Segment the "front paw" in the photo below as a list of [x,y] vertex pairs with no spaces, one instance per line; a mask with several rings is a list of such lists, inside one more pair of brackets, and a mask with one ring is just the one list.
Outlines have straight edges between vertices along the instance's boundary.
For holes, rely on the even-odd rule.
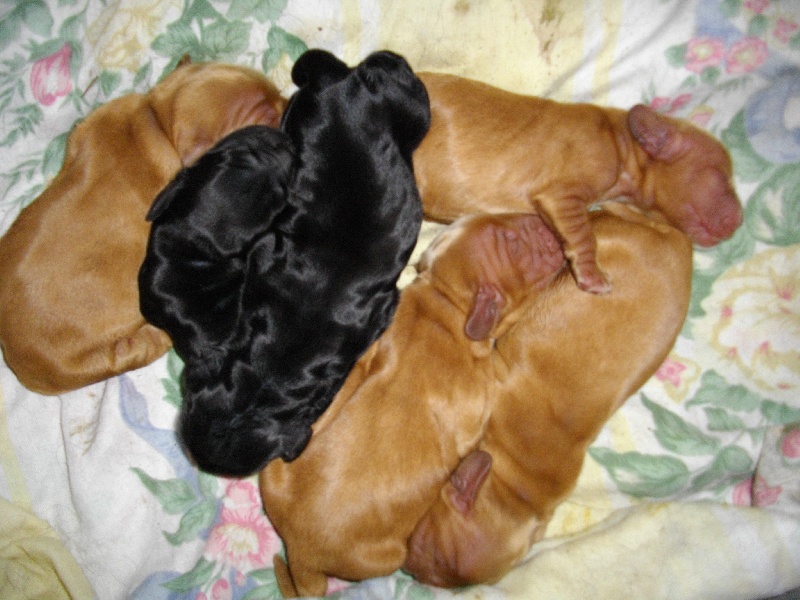
[[598,295],[603,295],[611,292],[612,288],[611,284],[599,269],[595,266],[588,268],[585,267],[581,268],[572,268],[578,287],[587,292]]

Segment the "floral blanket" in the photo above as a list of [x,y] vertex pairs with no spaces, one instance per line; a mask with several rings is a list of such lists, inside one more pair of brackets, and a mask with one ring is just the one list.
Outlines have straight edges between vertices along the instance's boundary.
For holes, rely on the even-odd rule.
[[[59,170],[70,126],[107,100],[152,86],[186,52],[194,59],[234,62],[264,70],[287,95],[292,91],[289,73],[293,61],[308,47],[325,47],[353,65],[372,50],[387,48],[403,54],[416,69],[452,72],[520,92],[625,107],[641,101],[669,114],[690,119],[722,139],[734,158],[736,186],[746,206],[745,224],[731,240],[713,249],[696,252],[691,311],[673,352],[651,380],[609,422],[591,448],[576,489],[525,562],[496,585],[445,591],[419,585],[403,573],[353,584],[331,580],[329,590],[338,598],[410,599],[459,598],[722,598],[763,599],[800,586],[800,3],[789,0],[299,0],[3,0],[0,9],[0,232],[4,230]],[[172,352],[148,367],[59,397],[40,396],[25,390],[3,364],[0,374],[0,597],[279,599],[271,564],[282,543],[263,514],[254,479],[224,480],[196,472],[178,448],[172,426],[179,401],[179,361]],[[426,223],[418,248],[423,248],[438,226]]]

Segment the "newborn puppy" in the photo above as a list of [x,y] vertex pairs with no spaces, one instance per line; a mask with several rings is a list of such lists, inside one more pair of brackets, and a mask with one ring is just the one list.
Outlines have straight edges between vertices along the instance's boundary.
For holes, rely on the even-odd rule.
[[480,446],[465,457],[411,536],[404,569],[423,582],[446,587],[496,581],[521,560],[533,544],[541,538],[554,511],[575,485],[588,447],[612,413],[652,375],[667,356],[684,321],[689,303],[692,262],[691,244],[683,234],[669,226],[651,221],[617,204],[614,217],[605,210],[591,213],[590,221],[598,241],[598,255],[614,285],[612,293],[602,296],[580,293],[570,278],[563,278],[537,296],[528,316],[496,342],[496,380],[490,391],[496,399]]
[[199,375],[213,381],[222,377],[220,372],[229,355],[242,349],[251,336],[248,319],[243,307],[245,280],[251,248],[267,233],[275,216],[286,207],[286,198],[294,167],[293,147],[285,134],[276,129],[262,126],[250,126],[228,135],[190,167],[183,170],[157,197],[146,218],[153,222],[144,261],[139,273],[140,309],[147,321],[169,334],[177,353],[184,362],[184,377],[194,381]]
[[[233,352],[223,345],[224,360],[219,374],[192,368],[183,375],[184,401],[177,429],[186,449],[200,468],[215,475],[242,476],[256,471],[278,455],[288,461],[295,459],[309,441],[311,425],[328,406],[357,359],[390,322],[398,299],[396,282],[413,249],[423,216],[411,164],[411,155],[429,127],[429,110],[426,92],[403,58],[388,52],[373,53],[353,70],[327,52],[315,50],[300,56],[291,74],[299,89],[291,99],[280,125],[296,150],[297,168],[282,210],[276,214],[248,253],[243,289],[239,292],[246,326],[237,333]],[[176,290],[175,304],[191,323],[184,353],[189,353],[195,329],[221,326],[225,331],[209,334],[213,339],[224,338],[232,325],[222,320],[195,322],[189,307],[195,292],[188,288]],[[214,208],[221,217],[242,191],[236,188],[228,190],[228,206],[221,196]]]
[[156,195],[179,171],[229,132],[250,124],[277,124],[285,103],[274,86],[261,74],[245,67],[211,63],[182,65],[145,94],[132,94],[107,102],[78,124],[69,135],[63,167],[44,192],[22,211],[0,242],[0,341],[6,361],[24,386],[39,393],[60,394],[147,364],[169,350],[170,339],[140,315],[136,276],[144,256],[149,229],[145,216]]
[[430,95],[432,120],[430,132],[414,155],[415,169],[426,217],[446,222],[471,212],[537,211],[559,235],[579,286],[592,293],[607,293],[611,287],[595,260],[596,242],[589,224],[587,206],[603,201],[623,198],[645,210],[657,210],[700,246],[711,246],[731,236],[742,222],[742,209],[733,187],[731,159],[721,142],[687,122],[666,117],[641,104],[628,111],[585,104],[566,104],[506,92],[479,82],[443,74],[420,73]]
[[524,305],[566,264],[557,239],[536,215],[482,215],[465,217],[444,230],[422,257],[419,276],[403,290],[393,322],[356,364],[334,401],[314,426],[314,435],[304,452],[291,464],[280,460],[271,463],[260,473],[260,488],[267,515],[285,544],[287,564],[276,554],[274,563],[281,592],[285,597],[324,595],[328,576],[357,580],[390,574],[403,565],[409,535],[458,463],[479,441],[493,401],[491,384],[497,377],[493,345],[523,314]]

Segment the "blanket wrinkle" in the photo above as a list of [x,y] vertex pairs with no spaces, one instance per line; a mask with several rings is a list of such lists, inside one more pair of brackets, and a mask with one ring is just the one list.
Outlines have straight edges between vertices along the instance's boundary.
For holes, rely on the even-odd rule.
[[[331,585],[336,597],[390,600],[635,598],[704,600],[710,598],[753,600],[779,596],[800,586],[800,295],[800,233],[795,222],[800,199],[800,111],[800,4],[773,0],[650,2],[631,0],[332,0],[261,2],[118,0],[114,2],[28,2],[4,4],[0,40],[0,233],[6,230],[22,208],[39,195],[60,164],[66,133],[94,107],[133,91],[145,92],[188,51],[194,61],[218,60],[256,67],[290,94],[292,64],[307,48],[322,47],[353,64],[373,50],[389,49],[405,56],[416,70],[444,72],[480,80],[507,90],[565,101],[593,101],[624,109],[641,102],[663,113],[688,120],[722,140],[733,157],[736,188],[745,203],[745,223],[730,242],[696,253],[691,314],[670,356],[638,395],[628,401],[599,434],[571,497],[557,511],[542,542],[534,546],[525,563],[495,585],[444,591],[420,585],[402,573],[362,583]],[[181,367],[165,357],[142,370],[53,399],[27,392],[3,363],[0,371],[0,597],[20,597],[14,588],[24,577],[30,594],[83,598],[260,598],[279,600],[271,559],[282,543],[260,510],[253,480],[223,480],[196,472],[173,439]],[[399,287],[414,279],[413,264],[442,225],[426,221]]]

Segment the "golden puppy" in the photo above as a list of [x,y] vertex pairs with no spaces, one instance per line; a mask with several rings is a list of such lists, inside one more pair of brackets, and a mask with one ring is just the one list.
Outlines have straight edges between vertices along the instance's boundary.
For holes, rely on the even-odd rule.
[[651,376],[667,356],[684,321],[688,309],[692,263],[691,243],[682,233],[668,225],[655,223],[618,204],[613,210],[625,220],[598,210],[590,216],[598,242],[598,255],[613,283],[613,292],[603,296],[580,293],[568,276],[542,292],[530,309],[533,316],[516,324],[497,344],[495,403],[479,448],[463,460],[411,536],[405,569],[421,581],[444,587],[497,580],[524,557],[532,544],[541,538],[556,506],[568,495],[577,480],[587,448],[612,413]]
[[540,219],[532,215],[483,216],[460,219],[441,234],[422,258],[418,277],[404,289],[391,325],[359,360],[329,408],[315,424],[312,439],[302,454],[289,464],[277,458],[260,473],[260,486],[266,513],[285,544],[288,566],[277,554],[274,563],[281,591],[286,597],[325,594],[328,576],[357,580],[393,573],[404,563],[409,535],[457,464],[478,442],[491,407],[490,382],[496,379],[493,343],[521,316],[526,299],[566,265],[558,241]]
[[611,289],[595,259],[595,239],[589,225],[587,207],[601,201],[622,198],[646,210],[656,209],[700,246],[711,246],[732,235],[742,221],[742,209],[732,184],[732,167],[729,155],[720,141],[690,123],[666,117],[641,104],[628,111],[585,104],[566,104],[511,93],[474,81],[444,74],[419,73],[430,97],[432,120],[429,133],[414,154],[415,171],[426,217],[445,222],[472,212],[537,211],[560,236],[580,288],[600,294]]
[[244,67],[214,63],[181,65],[146,94],[131,94],[111,101],[95,110],[69,134],[63,167],[44,192],[22,211],[0,242],[0,343],[7,363],[26,387],[39,393],[59,394],[147,364],[169,350],[171,343],[166,334],[145,322],[139,311],[137,274],[143,260],[150,225],[144,219],[155,196],[180,171],[226,134],[253,123],[277,126],[286,101],[262,74]]

